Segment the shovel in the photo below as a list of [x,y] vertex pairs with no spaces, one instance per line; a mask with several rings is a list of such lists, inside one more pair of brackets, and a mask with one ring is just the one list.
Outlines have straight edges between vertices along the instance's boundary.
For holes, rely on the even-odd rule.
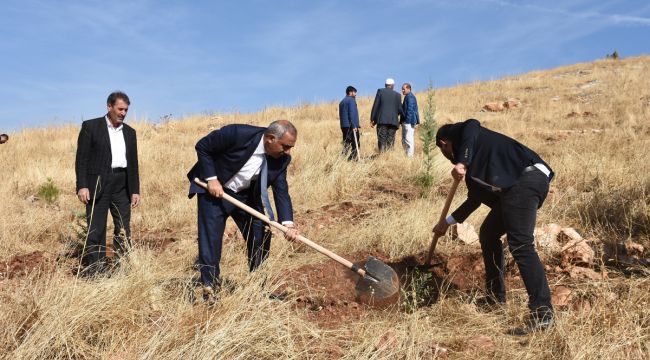
[[[455,179],[449,191],[440,217],[440,221],[445,221],[452,201],[460,181],[460,180]],[[430,265],[430,263],[434,253],[440,235],[434,234],[424,265]]]
[[353,133],[355,148],[356,149],[357,161],[358,161],[361,159],[360,150],[357,137],[360,135],[359,132],[360,129],[358,128],[357,127],[355,132],[353,129]]
[[[375,305],[381,305],[390,303],[396,301],[399,296],[399,277],[392,268],[376,258],[371,256],[363,267],[359,267],[346,259],[300,235],[297,240],[326,256],[327,256],[361,276],[356,285],[357,298],[361,301]],[[263,221],[267,224],[285,233],[290,230],[277,222],[271,220],[265,215],[225,193],[223,193],[222,198],[255,217]],[[195,177],[194,182],[207,190],[207,184]]]

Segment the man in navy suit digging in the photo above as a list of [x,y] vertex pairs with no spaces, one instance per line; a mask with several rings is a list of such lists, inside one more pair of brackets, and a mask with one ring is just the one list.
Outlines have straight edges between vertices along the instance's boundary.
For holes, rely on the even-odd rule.
[[[215,291],[220,287],[220,262],[222,246],[222,239],[227,218],[232,217],[246,240],[249,270],[253,271],[268,257],[271,237],[270,231],[266,231],[262,221],[253,217],[222,198],[224,192],[244,203],[261,212],[265,211],[271,220],[275,218],[268,198],[267,187],[272,187],[279,222],[291,229],[284,236],[289,240],[294,241],[299,234],[293,223],[293,210],[287,182],[287,168],[291,160],[290,151],[296,145],[297,131],[294,125],[285,119],[272,122],[267,128],[248,125],[228,125],[207,135],[196,144],[198,161],[187,175],[190,181],[189,197],[198,196],[198,231],[199,255],[197,261],[200,269],[204,300],[213,302]],[[194,178],[198,178],[207,182],[208,186],[207,190],[194,183]]]

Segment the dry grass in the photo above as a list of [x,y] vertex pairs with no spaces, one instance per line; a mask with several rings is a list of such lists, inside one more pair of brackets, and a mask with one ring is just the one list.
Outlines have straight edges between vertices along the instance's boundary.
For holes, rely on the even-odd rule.
[[[0,147],[0,168],[4,169],[0,186],[0,261],[9,261],[13,256],[42,250],[51,265],[22,278],[0,279],[0,352],[7,358],[169,359],[188,358],[432,358],[436,343],[451,348],[450,358],[648,358],[650,349],[649,279],[642,276],[628,277],[611,270],[609,281],[575,282],[558,276],[553,283],[569,283],[582,298],[590,300],[591,307],[560,312],[556,329],[521,340],[504,335],[505,328],[518,323],[525,310],[525,290],[512,288],[506,315],[480,314],[450,290],[436,304],[408,313],[398,311],[370,312],[360,321],[341,324],[339,330],[326,329],[308,321],[287,302],[270,301],[263,296],[260,279],[269,276],[278,280],[265,288],[279,286],[282,271],[323,260],[321,255],[308,251],[290,257],[292,249],[279,237],[275,240],[270,261],[255,275],[247,274],[242,242],[230,240],[224,245],[222,272],[238,284],[238,291],[225,295],[213,310],[191,303],[191,266],[196,253],[195,202],[188,200],[185,173],[195,161],[194,143],[212,129],[231,123],[266,124],[281,117],[293,121],[300,131],[289,178],[298,223],[308,237],[344,255],[364,250],[380,250],[394,259],[423,252],[427,246],[430,229],[445,199],[433,190],[425,197],[403,197],[385,189],[403,189],[408,193],[419,194],[412,177],[420,170],[421,154],[410,162],[399,149],[373,160],[367,158],[376,151],[376,138],[367,123],[372,99],[358,99],[363,123],[362,154],[367,159],[357,165],[341,159],[336,103],[305,105],[293,108],[270,108],[253,115],[225,114],[178,119],[161,124],[138,122],[131,124],[138,130],[143,203],[133,214],[132,225],[136,245],[130,265],[110,278],[89,282],[71,277],[72,260],[55,260],[75,233],[74,214],[84,210],[74,195],[74,159],[78,126],[24,130]],[[631,238],[650,248],[650,103],[650,57],[580,64],[493,81],[437,90],[438,122],[457,121],[475,117],[488,127],[514,137],[534,149],[551,164],[558,175],[552,184],[553,192],[539,214],[539,223],[556,222],[611,242]],[[319,227],[319,219],[311,215],[323,206],[346,201],[352,202],[364,210],[364,216]],[[27,201],[49,177],[62,192],[54,205]],[[524,103],[521,108],[499,113],[479,112],[483,103],[517,97]],[[488,335],[497,346],[492,353],[470,347],[467,341],[479,334]],[[436,186],[448,183],[449,164],[438,158]],[[438,249],[443,253],[479,251],[442,241]],[[148,246],[164,239],[174,240],[163,250],[155,251]],[[478,226],[486,210],[482,208],[468,220]],[[463,200],[462,188],[454,203]]]

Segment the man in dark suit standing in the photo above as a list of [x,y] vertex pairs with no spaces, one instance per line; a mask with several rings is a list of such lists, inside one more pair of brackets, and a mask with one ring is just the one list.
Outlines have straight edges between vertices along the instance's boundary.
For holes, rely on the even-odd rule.
[[504,275],[504,258],[500,236],[507,234],[508,247],[517,264],[528,294],[530,314],[523,327],[511,330],[511,334],[520,335],[549,328],[553,323],[553,311],[550,292],[544,268],[535,249],[533,236],[537,211],[542,205],[548,193],[549,183],[554,175],[550,167],[533,151],[511,138],[483,127],[474,118],[464,122],[445,125],[440,128],[436,136],[436,143],[446,158],[455,164],[451,175],[458,180],[465,179],[468,190],[468,196],[464,203],[447,218],[434,226],[433,232],[440,235],[445,233],[449,225],[463,221],[483,203],[492,208],[481,226],[479,236],[486,272],[486,288],[487,296],[479,301],[479,305],[497,306],[506,302]]
[[394,146],[395,134],[399,126],[398,116],[402,114],[401,103],[401,98],[400,94],[393,90],[395,81],[391,78],[387,78],[385,84],[385,88],[378,89],[371,112],[371,127],[377,126],[378,147],[380,153],[390,149]]
[[[270,219],[275,219],[268,197],[267,188],[272,187],[279,221],[291,230],[284,235],[289,240],[294,240],[299,235],[293,224],[293,210],[287,182],[287,168],[291,160],[290,153],[297,139],[297,130],[288,120],[279,120],[271,123],[268,128],[245,125],[228,125],[205,136],[195,145],[198,161],[187,175],[190,181],[189,197],[198,196],[198,245],[199,255],[197,261],[200,270],[204,301],[214,301],[214,295],[220,285],[220,263],[223,235],[227,218],[232,217],[246,240],[249,270],[253,271],[268,257],[270,246],[270,231],[266,231],[263,223],[227,201],[221,199],[224,192],[261,212],[265,210]],[[207,190],[194,183],[195,177],[208,182]]]
[[108,113],[102,117],[83,122],[78,139],[75,167],[77,196],[86,206],[88,233],[81,263],[85,268],[82,274],[91,276],[106,270],[106,229],[107,215],[110,209],[114,224],[113,250],[118,260],[129,250],[131,233],[130,226],[131,208],[137,207],[140,202],[140,191],[136,131],[124,122],[131,101],[125,93],[117,91],[110,94],[107,100]]
[[358,147],[360,147],[359,128],[360,128],[358,110],[355,98],[358,91],[352,86],[348,86],[346,89],[346,96],[339,104],[339,115],[344,147],[343,152],[349,154],[348,160],[358,160]]

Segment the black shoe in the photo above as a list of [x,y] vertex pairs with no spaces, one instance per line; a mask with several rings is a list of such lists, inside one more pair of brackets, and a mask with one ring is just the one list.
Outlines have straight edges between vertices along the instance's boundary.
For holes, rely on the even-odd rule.
[[209,306],[213,306],[217,301],[218,288],[216,289],[212,286],[203,286],[202,291],[202,298],[204,303]]
[[553,313],[549,311],[541,315],[533,313],[524,321],[524,325],[520,327],[511,329],[508,332],[509,335],[518,336],[523,336],[528,335],[535,332],[548,330],[550,328],[554,325],[554,318]]
[[501,311],[505,310],[506,303],[505,301],[499,300],[492,296],[485,296],[476,299],[474,303],[479,311],[484,312],[492,312]]
[[270,300],[283,301],[287,299],[288,295],[289,294],[285,291],[283,291],[281,292],[270,293],[268,296],[268,297]]

